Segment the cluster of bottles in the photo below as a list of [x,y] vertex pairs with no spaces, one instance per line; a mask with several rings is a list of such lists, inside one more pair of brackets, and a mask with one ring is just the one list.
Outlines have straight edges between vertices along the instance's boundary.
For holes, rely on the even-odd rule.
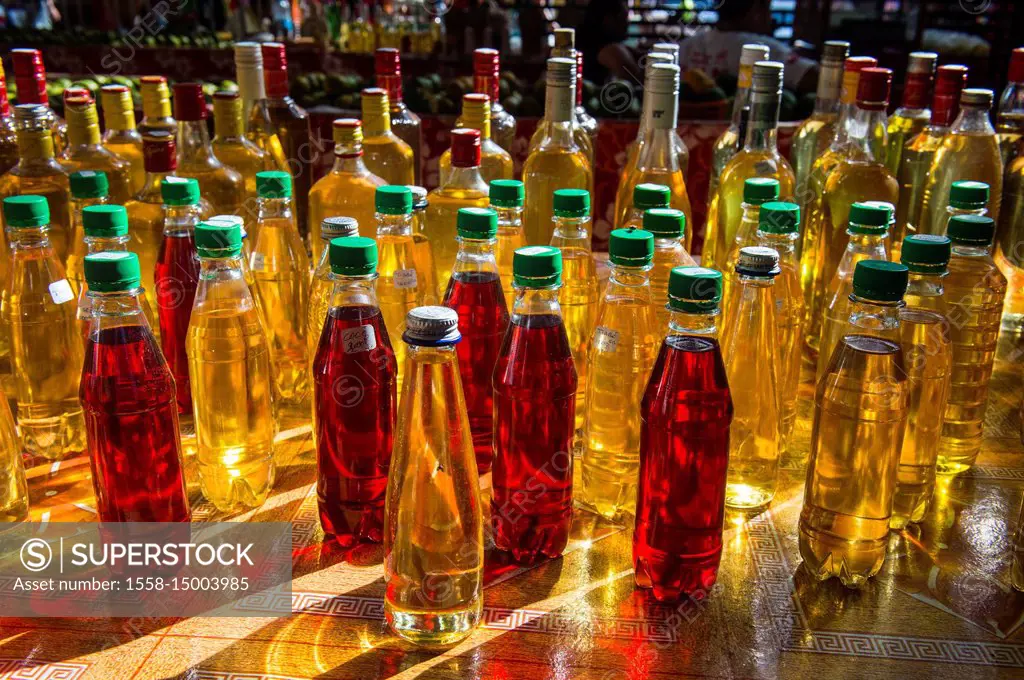
[[378,48],[393,48],[409,53],[428,55],[436,52],[443,46],[446,32],[444,18],[448,10],[443,0],[426,0],[422,2],[399,0],[388,7],[359,2],[353,7],[347,2],[325,4],[324,11],[327,32],[333,42],[344,52],[369,54]]

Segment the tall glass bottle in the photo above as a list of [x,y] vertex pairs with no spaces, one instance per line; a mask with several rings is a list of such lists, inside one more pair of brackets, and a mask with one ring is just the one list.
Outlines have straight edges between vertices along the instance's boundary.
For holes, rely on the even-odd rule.
[[732,402],[718,340],[717,315],[722,290],[720,272],[700,267],[680,267],[672,271],[667,298],[672,317],[641,402],[640,471],[633,545],[633,560],[636,585],[651,590],[657,601],[672,601],[685,594],[711,591],[721,558]]
[[491,527],[497,549],[510,553],[516,562],[529,565],[544,557],[559,557],[567,543],[572,520],[573,446],[577,384],[576,373],[558,302],[562,268],[561,253],[555,247],[529,246],[516,251],[514,265],[515,305],[494,373],[494,421],[495,457],[492,469]]
[[[49,212],[45,196],[23,195],[5,198],[3,202],[4,221],[10,246],[10,275],[6,285],[3,308],[5,320],[9,324],[10,353],[18,405],[17,416],[24,450],[31,455],[53,460],[59,460],[84,451],[86,442],[85,424],[78,394],[83,356],[83,348],[76,321],[76,297],[65,276],[65,271],[48,236]],[[46,145],[52,144],[52,136],[46,133]]]
[[[413,184],[421,184],[422,163],[421,159],[422,147],[422,128],[420,118],[407,107],[403,100],[400,50],[392,48],[378,48],[375,53],[375,64],[376,86],[387,91],[391,130],[413,150],[414,179]],[[458,122],[455,127],[463,127]]]
[[102,141],[95,102],[90,98],[67,98],[65,102],[65,114],[68,119],[68,144],[61,159],[61,163],[69,173],[79,170],[103,171],[107,174],[111,199],[115,204],[122,204],[132,197],[131,168],[129,163],[104,147]]
[[0,391],[0,461],[3,483],[0,487],[0,521],[7,523],[21,522],[28,519],[29,501],[25,471],[20,442],[7,396]]
[[66,122],[50,108],[46,79],[46,71],[40,49],[12,49],[10,54],[19,105],[36,105],[44,107],[49,128],[52,132],[53,145],[56,155],[61,156],[68,143]]
[[790,157],[793,162],[795,174],[795,195],[798,199],[809,190],[809,178],[814,161],[827,150],[834,135],[840,107],[840,98],[843,76],[843,64],[849,53],[849,42],[830,40],[824,43],[818,80],[814,109],[811,115],[800,124],[792,138]]
[[545,101],[545,115],[538,128],[538,132],[541,136],[535,148],[531,150],[523,168],[523,179],[525,194],[525,216],[524,223],[527,242],[537,244],[550,242],[554,214],[553,195],[558,188],[589,190],[593,182],[593,172],[584,149],[580,147],[573,134],[573,106],[576,82],[575,63],[571,59],[548,59]]
[[160,132],[177,134],[177,123],[173,117],[171,95],[167,80],[164,76],[142,76],[140,80],[140,90],[142,102],[143,117],[137,128],[144,138],[153,133]]
[[136,127],[134,107],[131,91],[124,85],[106,85],[101,89],[100,100],[103,111],[104,129],[102,140],[103,147],[130,164],[130,188],[128,198],[137,194],[143,187],[145,180],[142,137]]
[[851,313],[827,369],[816,385],[810,454],[799,526],[799,548],[806,570],[819,581],[837,576],[845,587],[859,588],[880,569],[885,558],[899,458],[909,413],[909,388],[900,336],[899,312],[907,282],[907,268],[900,264],[869,260],[860,262],[855,270]]
[[952,253],[949,263],[945,294],[951,319],[952,367],[949,395],[939,444],[938,473],[943,474],[957,474],[965,471],[973,465],[981,446],[984,414],[987,405],[988,391],[999,331],[1002,307],[1008,284],[992,258],[993,221],[991,217],[976,215],[954,215],[949,221],[945,234],[952,240]]
[[85,283],[83,267],[83,261],[87,252],[83,222],[83,211],[86,207],[109,204],[108,184],[105,172],[86,170],[72,173],[69,177],[72,219],[69,241],[69,253],[66,266],[66,272],[74,291],[81,293]]
[[1020,141],[1024,136],[1024,47],[1019,47],[1012,50],[1007,75],[1007,84],[1000,96],[996,117],[996,128],[1004,167],[1008,167],[1021,154]]
[[84,266],[89,288],[91,318],[79,395],[84,413],[98,518],[102,522],[189,522],[191,517],[185,484],[175,396],[175,380],[157,344],[141,306],[139,260],[134,253],[108,252],[87,255]]
[[626,515],[635,515],[636,510],[641,431],[640,406],[657,353],[660,339],[648,276],[654,250],[654,236],[650,232],[633,229],[611,231],[609,245],[610,277],[601,301],[594,331],[590,338],[582,440],[581,480],[582,485],[578,499],[586,507],[607,519],[621,519]]
[[[480,175],[487,184],[498,179],[511,179],[513,174],[513,163],[511,155],[491,139],[490,111],[489,98],[484,94],[473,93],[462,96],[462,115],[456,120],[455,127],[475,129],[480,133],[481,158],[480,163]],[[442,155],[439,161],[439,175],[441,185],[446,182],[451,166],[451,150],[447,149]]]
[[1003,196],[997,230],[998,236],[995,259],[1008,282],[1008,293],[1005,299],[1001,327],[1011,333],[1020,334],[1024,328],[1024,246],[1021,245],[1024,240],[1024,156],[1019,156],[1010,163],[1005,172],[1004,179]]
[[275,478],[274,447],[275,426],[272,399],[272,381],[269,345],[242,271],[240,228],[236,225],[225,226],[200,223],[195,230],[196,246],[201,265],[199,284],[190,320],[187,349],[197,443],[197,470],[203,495],[220,511],[229,512],[258,507],[266,500]]
[[345,547],[361,542],[383,542],[385,497],[397,407],[395,354],[377,302],[375,290],[377,249],[373,239],[352,235],[334,239],[329,247],[330,289],[322,317],[313,366],[313,417],[317,462],[317,496],[320,520],[324,531]]
[[6,77],[0,64],[0,176],[4,175],[18,163],[18,156],[17,137],[13,113],[9,102]]
[[668,293],[672,270],[677,267],[692,266],[697,264],[685,249],[685,215],[682,211],[669,208],[652,208],[644,212],[642,228],[654,235],[654,249],[651,270],[649,275],[652,301],[655,310],[658,329],[665,327],[669,321],[670,311],[664,302]]
[[462,390],[455,347],[459,340],[457,313],[445,307],[421,307],[410,311],[402,338],[407,345],[405,372],[408,378],[400,397],[393,453],[387,482],[384,545],[385,587],[385,619],[392,630],[406,641],[428,646],[451,645],[469,636],[480,622],[483,611],[483,521],[480,493],[465,399]]
[[371,172],[393,185],[409,185],[415,183],[415,157],[412,148],[391,130],[389,102],[387,92],[380,88],[367,88],[361,92],[361,105],[364,137],[363,146],[365,163]]
[[744,181],[740,221],[734,237],[725,254],[724,262],[725,274],[723,278],[724,288],[723,298],[728,299],[730,290],[736,283],[738,276],[735,271],[741,248],[756,245],[756,234],[760,221],[760,211],[763,204],[779,200],[779,182],[773,178],[763,177],[751,177]]
[[234,60],[244,128],[246,137],[262,151],[267,162],[266,170],[290,171],[290,165],[275,123],[271,118],[270,105],[267,97],[266,80],[263,65],[263,55],[261,43],[244,41],[234,44]]
[[489,203],[498,216],[497,239],[495,246],[495,256],[507,309],[511,309],[514,299],[512,263],[515,251],[526,245],[523,223],[523,213],[524,191],[523,183],[517,180],[495,180],[489,184]]
[[[574,111],[574,115],[577,126],[587,136],[590,146],[593,151],[592,166],[596,167],[597,143],[597,138],[599,123],[587,110],[584,103],[583,52],[575,49],[575,59],[577,66],[577,76],[576,99]],[[683,169],[685,175],[685,165]]]
[[246,137],[242,115],[242,101],[237,91],[219,91],[213,94],[214,136],[210,143],[213,154],[226,166],[234,170],[242,176],[244,184],[245,202],[244,218],[251,229],[255,222],[256,182],[256,174],[261,171],[274,169],[274,164],[264,151]]
[[889,119],[887,128],[888,142],[885,164],[892,176],[898,176],[902,153],[911,140],[929,124],[931,113],[928,108],[929,96],[938,55],[933,52],[912,52],[909,56],[901,104]]
[[[573,126],[573,134],[578,144],[585,152],[591,169],[595,168],[595,149],[593,145],[594,139],[590,133],[592,131],[584,128],[576,111],[576,107],[581,100],[579,96],[583,87],[581,61],[575,48],[575,29],[566,27],[553,28],[553,44],[550,54],[551,58],[564,58],[572,61],[576,72],[576,85],[573,104],[572,122]],[[542,133],[537,129],[529,142],[530,151],[539,142]]]
[[[311,364],[315,358],[328,312],[331,308],[332,298],[336,280],[333,275],[329,244],[335,239],[359,236],[359,225],[355,219],[345,216],[337,216],[324,219],[318,230],[322,241],[320,258],[317,263],[312,277],[306,323],[307,354]],[[377,256],[374,248],[373,256],[375,281]]]
[[491,131],[493,140],[506,151],[511,154],[516,135],[516,120],[502,105],[500,98],[500,56],[498,51],[490,48],[475,49],[473,56],[474,70],[474,92],[484,94],[489,97],[491,111]]
[[[633,188],[633,200],[630,212],[623,228],[643,228],[644,217],[647,211],[653,209],[670,209],[671,191],[668,186],[650,183],[640,183]],[[667,283],[667,271],[666,273],[666,285]]]

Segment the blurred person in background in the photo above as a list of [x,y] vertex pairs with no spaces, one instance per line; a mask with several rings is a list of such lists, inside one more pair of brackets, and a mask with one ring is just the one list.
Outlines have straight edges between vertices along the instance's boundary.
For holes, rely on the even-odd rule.
[[590,0],[586,7],[576,33],[576,47],[583,52],[584,64],[584,77],[599,86],[612,79],[629,80],[638,83],[642,81],[642,71],[635,53],[626,43],[629,25],[629,9],[627,0]]

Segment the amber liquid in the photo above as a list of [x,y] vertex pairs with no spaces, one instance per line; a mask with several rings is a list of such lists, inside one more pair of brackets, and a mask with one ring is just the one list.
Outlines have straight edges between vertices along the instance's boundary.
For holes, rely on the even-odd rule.
[[1001,202],[1003,169],[997,141],[993,135],[987,134],[957,132],[946,135],[934,156],[924,194],[924,202],[919,233],[944,234],[948,217],[947,210],[950,188],[954,180],[972,180],[987,183],[990,188],[990,196],[987,208],[989,215],[998,220]]
[[456,237],[456,226],[458,210],[465,207],[488,207],[488,200],[485,185],[475,188],[442,187],[428,195],[429,204],[426,210],[426,234],[430,241],[435,265],[437,281],[446,286],[449,280],[458,248]]
[[797,201],[809,191],[809,180],[812,167],[816,159],[822,155],[828,148],[834,135],[837,118],[837,114],[821,114],[815,113],[801,124],[792,137],[790,156],[793,162],[795,181],[795,194]]
[[301,237],[305,238],[308,234],[308,203],[304,199],[308,197],[313,183],[313,166],[322,151],[312,143],[308,114],[289,97],[282,98],[268,98],[266,107],[272,124],[275,128],[285,158],[288,164],[288,171],[292,178],[298,230]]
[[1008,293],[1005,299],[1002,322],[1002,329],[1019,334],[1024,330],[1024,158],[1018,158],[1007,169],[1005,175],[1005,184],[997,229],[998,239],[995,259],[1008,283]]
[[[158,302],[154,277],[157,259],[163,240],[163,213],[162,200],[158,194],[154,196],[145,196],[128,202],[125,207],[128,214],[130,243],[128,249],[138,255],[140,267],[142,285],[151,309],[158,309]],[[153,329],[159,339],[158,327]]]
[[562,251],[563,284],[558,297],[565,329],[577,374],[578,388],[576,395],[576,429],[582,429],[588,378],[587,373],[590,349],[590,340],[594,330],[598,311],[599,289],[594,258],[589,250],[574,246],[566,247],[559,245],[557,235],[551,244]]
[[527,244],[542,245],[550,242],[553,229],[553,191],[568,188],[590,190],[593,180],[593,174],[585,153],[577,147],[561,146],[553,144],[543,144],[530,153],[523,169],[523,178],[525,193],[524,225]]
[[[425,304],[426,295],[437,295],[426,288],[424,272],[417,269],[413,239],[412,235],[378,234],[378,274],[377,291],[380,307],[389,336],[397,339],[403,337],[406,315],[413,308]],[[397,387],[400,394],[404,377],[406,343],[396,341],[393,346],[397,363]]]
[[942,142],[943,136],[938,128],[935,134],[927,131],[915,137],[903,150],[897,175],[899,186],[899,199],[897,204],[895,229],[891,235],[895,255],[900,250],[904,236],[918,233],[924,205],[924,194],[934,156]]
[[414,155],[412,149],[392,132],[382,135],[372,135],[367,131],[363,141],[364,161],[370,172],[384,180],[388,184],[412,185],[415,181],[414,164]]
[[28,517],[29,503],[25,472],[20,443],[6,395],[0,392],[0,522],[21,522]]
[[[360,235],[375,238],[374,200],[376,188],[383,185],[383,180],[373,175],[364,169],[360,172],[353,171],[348,165],[355,159],[338,160],[330,173],[319,179],[314,185],[308,197],[309,207],[309,229],[314,261],[319,261],[323,252],[327,247],[327,243],[320,237],[320,225],[325,218],[339,216],[353,217],[358,223]],[[346,163],[341,168],[337,167],[342,163]]]

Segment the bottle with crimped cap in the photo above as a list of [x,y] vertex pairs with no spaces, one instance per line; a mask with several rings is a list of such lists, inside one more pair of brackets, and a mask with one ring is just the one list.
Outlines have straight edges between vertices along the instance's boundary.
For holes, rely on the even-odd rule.
[[363,142],[364,160],[367,167],[372,173],[392,185],[406,185],[415,184],[415,157],[412,148],[391,130],[388,94],[383,88],[366,88],[361,93],[361,107],[364,138]]
[[[476,93],[463,95],[462,106],[462,115],[456,120],[455,127],[475,129],[480,133],[480,174],[486,184],[499,179],[511,179],[513,175],[513,163],[511,155],[495,142],[491,137],[490,103],[487,95]],[[439,173],[440,183],[444,184],[451,169],[451,158],[452,150],[448,149],[442,155],[439,161]]]
[[741,218],[733,240],[730,244],[725,255],[723,296],[727,298],[731,287],[735,284],[736,278],[735,269],[741,248],[756,245],[756,234],[760,221],[760,209],[764,203],[780,200],[778,180],[768,177],[751,177],[744,182]]
[[473,57],[474,69],[474,82],[473,91],[489,96],[491,115],[491,127],[492,137],[497,144],[511,154],[516,134],[516,120],[503,106],[500,100],[500,56],[497,50],[489,48],[479,48],[474,51]]
[[95,101],[90,97],[71,97],[65,99],[65,113],[68,123],[68,145],[61,157],[61,163],[68,173],[80,170],[102,171],[107,175],[111,201],[122,206],[133,195],[130,163],[103,146],[97,111]]
[[[408,144],[414,153],[413,163],[415,183],[422,183],[421,172],[422,126],[420,118],[406,106],[403,100],[400,50],[389,47],[377,48],[375,55],[375,74],[377,87],[384,89],[388,95],[390,122],[391,128],[397,136]],[[455,127],[463,127],[457,123]]]
[[997,228],[998,238],[996,248],[995,260],[1008,281],[1009,291],[1005,301],[1002,323],[1002,328],[1012,333],[1020,334],[1024,329],[1024,244],[1024,173],[1024,160],[1020,156],[1005,168],[1003,194]]
[[142,137],[136,127],[133,99],[129,88],[123,85],[106,85],[101,88],[100,95],[105,130],[102,139],[103,146],[112,153],[128,162],[130,166],[130,196],[137,194],[142,188],[145,182],[145,171],[143,159],[143,144]]
[[654,235],[654,250],[651,269],[649,275],[652,298],[659,329],[668,323],[670,312],[665,302],[672,269],[682,266],[695,266],[696,262],[690,255],[685,246],[686,217],[682,211],[670,208],[652,208],[645,211],[642,222],[642,228]]
[[138,126],[138,130],[144,138],[150,134],[156,132],[177,134],[177,123],[172,114],[172,105],[171,94],[166,77],[155,75],[140,77],[140,90],[142,102],[143,117]]
[[489,206],[494,209],[498,217],[497,240],[495,246],[495,256],[507,309],[511,309],[514,300],[512,264],[515,251],[526,245],[523,221],[524,188],[522,182],[517,180],[494,180],[489,187]]
[[581,487],[578,499],[585,507],[606,518],[616,520],[635,514],[641,431],[640,405],[658,349],[660,335],[651,294],[649,276],[654,250],[654,235],[646,231],[634,229],[612,230],[609,242],[610,277],[599,306],[595,327],[589,340],[585,408],[582,432]]
[[888,146],[886,157],[886,165],[893,177],[898,175],[901,157],[904,147],[929,124],[931,112],[928,108],[933,76],[938,58],[937,53],[916,51],[909,54],[901,104],[889,119],[887,128]]
[[15,130],[14,119],[8,95],[7,78],[2,65],[0,65],[0,176],[6,173],[18,163],[17,135]]
[[1019,156],[1018,142],[1024,135],[1024,47],[1018,47],[1011,52],[1007,76],[1007,83],[999,98],[996,120],[996,126],[1004,167],[1008,168]]
[[87,253],[83,223],[83,210],[87,207],[98,205],[105,205],[109,203],[109,187],[106,174],[101,171],[84,170],[72,173],[69,177],[72,216],[69,251],[66,267],[68,278],[76,292],[81,291],[84,284],[84,278],[82,261]]
[[[583,85],[582,68],[582,55],[575,47],[575,29],[568,27],[553,28],[553,45],[549,56],[553,58],[563,58],[571,61],[575,64],[576,84],[572,118],[573,126],[573,134],[581,148],[585,151],[591,168],[595,168],[595,149],[594,144],[596,132],[596,122],[591,118],[586,122],[580,115]],[[539,130],[536,130],[530,141],[529,150],[533,149],[540,139]],[[584,109],[583,114],[589,118]]]
[[810,450],[799,529],[799,548],[805,569],[818,581],[837,576],[845,587],[859,588],[880,569],[886,555],[897,473],[909,408],[909,387],[900,334],[900,311],[909,273],[904,265],[876,260],[860,261],[855,269],[851,311],[845,328],[821,378],[816,384]]
[[213,94],[214,137],[211,142],[212,151],[222,163],[238,172],[243,177],[246,199],[244,216],[251,228],[255,223],[256,201],[257,196],[256,181],[256,174],[261,171],[278,169],[271,156],[245,136],[242,99],[237,91],[221,90]]
[[[306,322],[306,335],[309,362],[313,363],[327,313],[331,306],[332,291],[334,287],[330,256],[330,244],[334,239],[359,236],[359,224],[356,219],[346,216],[333,216],[323,220],[318,230],[322,243],[320,258],[313,273]],[[376,250],[374,250],[374,270],[376,270]]]
[[58,155],[62,155],[68,143],[66,122],[51,109],[47,85],[47,73],[43,62],[41,50],[28,48],[17,48],[10,51],[10,59],[13,69],[18,101],[19,105],[36,105],[46,108],[47,127],[51,132],[53,147]]

